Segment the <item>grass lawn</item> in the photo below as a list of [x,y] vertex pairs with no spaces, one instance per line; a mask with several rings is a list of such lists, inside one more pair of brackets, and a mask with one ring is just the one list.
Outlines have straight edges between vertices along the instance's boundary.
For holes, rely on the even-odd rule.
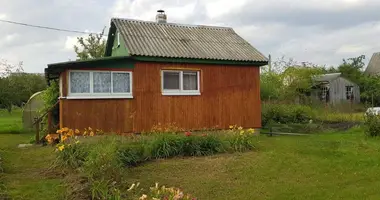
[[21,133],[23,128],[22,125],[22,109],[15,109],[10,113],[3,109],[0,109],[0,134],[5,133],[9,134],[12,133]]
[[54,149],[50,147],[31,147],[23,149],[17,148],[17,145],[21,143],[29,143],[30,139],[34,137],[34,133],[23,133],[21,120],[22,113],[21,109],[16,109],[10,114],[4,110],[0,110],[0,155],[3,172],[0,176],[0,194],[3,192],[1,185],[5,185],[5,193],[12,199],[24,200],[35,199],[35,200],[42,199],[61,199],[64,192],[61,179],[56,177],[54,178],[48,177],[44,172],[48,168],[55,158],[53,151]]
[[27,143],[34,134],[0,134],[0,154],[4,171],[3,175],[3,181],[6,187],[6,192],[11,199],[23,199],[27,200],[32,199],[38,200],[51,199],[63,199],[64,189],[61,178],[57,177],[48,177],[45,172],[55,158],[53,151],[54,149],[50,147],[31,147],[23,149],[17,148],[17,145],[21,143]]
[[239,154],[221,155],[210,157],[165,160],[154,162],[135,168],[127,170],[132,181],[140,182],[144,185],[152,186],[156,182],[168,186],[174,186],[182,188],[200,199],[315,199],[380,199],[380,194],[377,190],[380,186],[380,162],[379,155],[380,149],[379,140],[373,139],[365,139],[358,128],[342,133],[332,133],[320,135],[300,136],[288,136],[274,137],[260,136],[259,151]]
[[[200,199],[293,199],[297,200],[310,199],[380,199],[380,194],[377,190],[380,186],[380,139],[366,139],[360,128],[354,128],[349,131],[321,134],[314,134],[307,136],[284,136],[268,137],[264,135],[259,137],[258,150],[246,153],[224,154],[209,157],[187,158],[179,158],[149,162],[134,168],[124,169],[128,176],[128,183],[141,182],[143,187],[153,186],[157,181],[162,185],[178,187]],[[51,147],[32,147],[24,149],[16,148],[19,143],[28,143],[33,134],[29,133],[17,134],[11,134],[3,132],[8,127],[18,127],[21,121],[20,113],[11,116],[0,113],[0,154],[4,171],[0,176],[6,187],[7,194],[13,199],[64,199],[65,190],[62,178],[47,176],[44,172],[54,160],[55,156]]]

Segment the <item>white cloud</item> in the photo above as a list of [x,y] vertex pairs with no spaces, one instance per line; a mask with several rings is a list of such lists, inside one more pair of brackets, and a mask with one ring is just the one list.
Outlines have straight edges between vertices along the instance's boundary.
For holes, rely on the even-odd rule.
[[[28,23],[77,30],[94,30],[98,32],[105,26],[109,26],[110,17],[119,17],[154,21],[157,9],[164,9],[168,16],[168,23],[202,24],[224,26],[231,26],[242,36],[265,55],[272,54],[273,60],[284,55],[294,58],[298,61],[309,61],[317,64],[338,65],[342,59],[363,54],[370,56],[375,51],[380,51],[380,44],[377,37],[380,33],[380,13],[377,9],[380,5],[380,0],[232,0],[163,0],[159,1],[149,0],[113,0],[109,1],[93,0],[83,0],[79,2],[73,0],[61,1],[37,1],[14,0],[10,1],[1,1],[0,18]],[[65,61],[76,58],[73,47],[79,34],[60,32],[1,23],[0,36],[0,56],[14,63],[24,61],[24,70],[32,72],[42,72],[48,63]]]

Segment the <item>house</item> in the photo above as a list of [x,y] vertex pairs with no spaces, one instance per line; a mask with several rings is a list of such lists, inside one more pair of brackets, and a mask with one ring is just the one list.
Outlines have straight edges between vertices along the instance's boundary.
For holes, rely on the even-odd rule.
[[60,87],[60,127],[80,128],[91,127],[114,132],[137,132],[148,131],[158,125],[175,124],[179,128],[193,130],[216,128],[224,129],[233,124],[248,127],[257,128],[261,127],[261,115],[259,66],[267,65],[268,61],[266,57],[242,38],[231,28],[210,26],[166,23],[166,14],[159,9],[155,22],[115,18],[111,19],[111,24],[104,58],[82,61],[78,61],[49,64],[45,71],[48,80],[59,79]]
[[371,58],[365,71],[364,70],[364,74],[369,75],[379,75],[380,73],[380,52],[376,52],[378,53],[374,53]]
[[327,74],[319,75],[313,78],[314,83],[313,90],[311,94],[312,98],[323,102],[331,104],[348,103],[360,103],[360,89],[358,85],[342,77],[340,73],[331,73]]

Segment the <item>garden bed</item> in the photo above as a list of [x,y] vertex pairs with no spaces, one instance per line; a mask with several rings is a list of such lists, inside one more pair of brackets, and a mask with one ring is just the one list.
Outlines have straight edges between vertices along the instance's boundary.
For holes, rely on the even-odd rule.
[[[126,198],[126,194],[133,189],[129,188],[125,188],[124,177],[127,175],[122,172],[124,168],[132,168],[148,161],[178,157],[186,157],[209,156],[222,153],[237,152],[243,152],[252,150],[256,147],[257,135],[254,134],[254,129],[245,130],[241,127],[231,126],[230,130],[226,131],[193,133],[191,132],[173,132],[123,136],[113,135],[104,135],[102,131],[89,128],[82,131],[65,128],[57,131],[60,143],[56,144],[57,150],[57,159],[55,165],[60,168],[64,167],[70,171],[76,171],[80,173],[79,177],[84,180],[89,187],[85,189],[91,194],[91,199],[101,199]],[[156,186],[151,192],[150,197],[161,197],[158,193],[163,193],[170,192]],[[50,144],[57,140],[53,135],[47,135],[46,139]],[[141,191],[137,191],[135,199],[142,195]],[[73,199],[78,199],[79,197],[74,195]],[[176,199],[190,199],[185,197]]]

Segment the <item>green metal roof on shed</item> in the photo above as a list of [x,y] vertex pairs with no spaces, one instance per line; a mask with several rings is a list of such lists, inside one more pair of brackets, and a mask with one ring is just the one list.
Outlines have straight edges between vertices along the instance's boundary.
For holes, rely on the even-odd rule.
[[106,50],[106,56],[111,56],[113,38],[115,37],[116,29],[120,32],[120,39],[124,39],[129,56],[140,56],[170,58],[191,59],[221,60],[228,61],[259,62],[265,63],[269,60],[265,56],[236,33],[232,28],[226,27],[207,26],[199,25],[189,25],[169,23],[161,23],[128,19],[111,18],[111,27]]

